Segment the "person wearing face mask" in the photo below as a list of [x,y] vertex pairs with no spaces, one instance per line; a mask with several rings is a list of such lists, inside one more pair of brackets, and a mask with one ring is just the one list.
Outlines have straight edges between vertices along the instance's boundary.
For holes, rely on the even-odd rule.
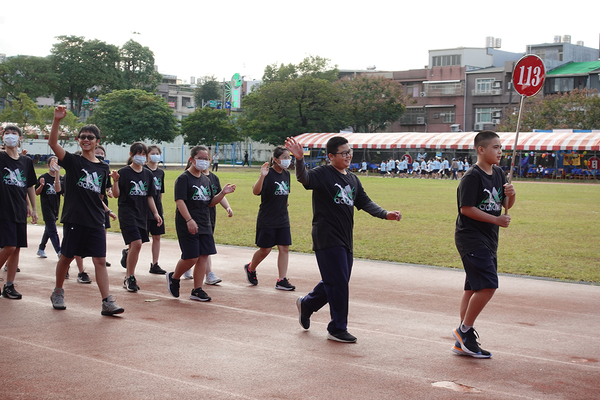
[[141,249],[143,243],[149,242],[147,221],[148,209],[150,209],[158,226],[162,225],[162,219],[158,211],[153,197],[156,192],[152,174],[144,165],[147,160],[148,149],[142,142],[134,142],[130,148],[130,155],[127,166],[118,171],[112,171],[111,176],[115,184],[113,188],[113,195],[118,199],[120,228],[125,244],[129,247],[122,252],[126,255],[126,266],[127,271],[123,287],[130,292],[137,292],[140,288],[135,277],[135,270]]
[[[11,299],[21,299],[22,295],[16,291],[14,284],[19,260],[20,248],[27,247],[27,218],[31,215],[34,225],[38,218],[36,209],[35,186],[37,180],[32,160],[28,157],[19,154],[18,146],[22,136],[21,130],[17,126],[9,125],[4,128],[2,136],[5,150],[0,152],[0,170],[2,174],[0,182],[0,266],[7,262],[7,277],[2,292],[3,297]],[[28,209],[27,198],[32,206]]]
[[290,174],[287,169],[290,164],[290,152],[284,147],[276,147],[273,152],[272,166],[265,162],[261,167],[261,173],[253,188],[253,194],[262,196],[257,219],[255,244],[260,248],[253,255],[251,262],[243,266],[248,282],[253,285],[258,285],[256,273],[257,267],[270,253],[275,245],[278,249],[278,279],[274,288],[281,290],[291,291],[296,288],[288,282],[287,276],[289,253],[289,247],[292,243],[288,210],[288,198],[290,190]]
[[[219,178],[208,169],[210,165],[210,160],[199,160],[198,163],[204,175],[208,177],[211,183],[210,187],[213,196],[216,196],[222,189]],[[215,285],[223,281],[212,271],[212,263],[210,255],[207,260],[206,271],[206,275],[204,283],[211,285]],[[213,236],[216,226],[216,207],[209,207],[210,218]],[[225,209],[229,217],[233,217],[233,212],[226,197],[224,197],[220,202],[221,206]],[[193,279],[192,268],[184,273],[184,279]]]
[[210,179],[201,172],[208,168],[209,154],[208,149],[204,146],[195,146],[191,151],[186,169],[176,180],[174,186],[174,192],[176,204],[176,212],[175,223],[178,240],[181,251],[181,256],[174,271],[167,273],[166,279],[169,293],[174,297],[179,297],[181,276],[192,267],[194,267],[193,273],[194,287],[191,292],[190,299],[203,302],[210,301],[211,297],[202,289],[202,284],[205,274],[209,255],[216,254],[216,247],[214,241],[210,219],[209,208],[221,202],[225,195],[235,191],[235,185],[226,184],[218,194],[212,195]]
[[163,170],[159,168],[158,164],[161,160],[161,151],[158,145],[150,145],[148,148],[149,159],[145,166],[153,175],[153,182],[155,189],[154,201],[158,212],[163,220],[163,224],[159,225],[149,209],[148,216],[148,230],[152,237],[152,261],[150,267],[149,272],[153,274],[166,274],[166,271],[159,266],[158,262],[160,253],[161,235],[165,234],[165,229],[163,213],[162,197],[164,192],[164,180],[165,174]]

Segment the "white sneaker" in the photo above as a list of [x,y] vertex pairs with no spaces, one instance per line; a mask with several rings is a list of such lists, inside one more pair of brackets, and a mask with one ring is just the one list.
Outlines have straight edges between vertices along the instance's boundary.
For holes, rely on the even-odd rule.
[[211,285],[215,285],[221,282],[223,281],[219,278],[219,277],[214,274],[214,272],[210,271],[207,275],[205,281],[205,283]]
[[40,249],[38,249],[37,253],[36,253],[38,257],[43,258],[47,258],[47,255],[46,255],[44,250]]
[[193,270],[191,269],[187,270],[183,275],[183,278],[188,280],[193,279],[193,276],[191,271]]

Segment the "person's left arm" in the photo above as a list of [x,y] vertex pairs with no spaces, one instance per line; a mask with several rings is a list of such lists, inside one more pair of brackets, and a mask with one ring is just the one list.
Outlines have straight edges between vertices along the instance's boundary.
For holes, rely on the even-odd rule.
[[36,205],[36,196],[35,185],[33,185],[29,187],[28,186],[27,193],[31,207],[28,213],[32,218],[32,224],[36,224],[38,220],[38,217]]
[[213,198],[209,204],[209,207],[213,207],[224,199],[225,195],[232,193],[235,191],[236,185],[232,184],[226,184],[221,191],[215,196]]

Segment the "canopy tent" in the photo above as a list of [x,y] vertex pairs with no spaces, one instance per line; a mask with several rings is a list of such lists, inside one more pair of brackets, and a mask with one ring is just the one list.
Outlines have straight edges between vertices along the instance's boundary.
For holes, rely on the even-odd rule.
[[[377,149],[451,149],[464,150],[473,149],[473,141],[477,132],[400,132],[398,133],[306,133],[294,137],[304,148],[325,148],[328,140],[334,136],[341,136],[347,138],[352,148]],[[573,130],[554,130],[548,131],[520,132],[517,150],[536,151],[600,151],[600,130],[583,131]],[[516,132],[497,132],[500,137],[504,150],[513,150]]]

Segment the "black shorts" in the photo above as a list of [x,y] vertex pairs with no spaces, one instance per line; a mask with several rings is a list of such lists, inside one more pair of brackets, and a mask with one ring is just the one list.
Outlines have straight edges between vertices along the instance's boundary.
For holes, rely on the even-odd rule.
[[147,224],[149,233],[153,236],[156,236],[165,234],[165,229],[164,220],[160,227],[158,226],[157,225],[157,221],[154,219],[148,219]]
[[201,234],[191,235],[189,232],[185,233],[178,232],[178,240],[181,251],[181,259],[185,260],[198,258],[201,255],[209,255],[216,254],[216,248],[213,236],[212,234]]
[[15,247],[19,248],[28,247],[27,238],[27,223],[18,223],[13,221],[5,220],[0,220],[0,247]]
[[105,212],[105,229],[107,229],[111,228],[111,220],[110,216],[108,212]]
[[68,258],[72,258],[77,255],[83,257],[106,257],[106,235],[104,227],[92,228],[68,223],[64,223],[63,228],[63,240],[61,246],[61,254]]
[[466,275],[464,290],[470,290],[477,291],[483,289],[498,289],[497,258],[493,256],[490,250],[486,248],[484,248],[465,254],[462,258],[464,268]]
[[144,243],[149,242],[148,230],[143,229],[136,226],[121,226],[121,231],[125,244],[128,245],[133,241],[140,240]]
[[256,233],[255,242],[258,247],[263,248],[271,248],[277,245],[289,246],[292,244],[291,237],[290,227],[286,227],[284,228],[277,228],[273,229],[265,228],[257,228]]

